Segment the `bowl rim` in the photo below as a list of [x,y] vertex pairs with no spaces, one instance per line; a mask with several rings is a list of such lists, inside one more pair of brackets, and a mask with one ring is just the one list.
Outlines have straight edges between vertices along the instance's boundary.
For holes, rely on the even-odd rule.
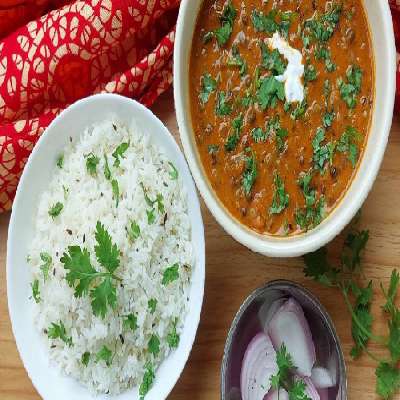
[[[59,122],[68,114],[87,104],[104,100],[129,103],[133,111],[143,113],[146,119],[152,119],[160,127],[159,134],[165,136],[172,147],[172,151],[180,161],[185,169],[185,178],[181,178],[183,184],[192,200],[188,207],[193,214],[192,220],[197,224],[198,240],[194,245],[198,249],[193,252],[198,255],[195,261],[195,265],[199,272],[198,281],[199,289],[195,292],[196,298],[192,300],[195,314],[192,321],[188,325],[189,308],[185,318],[183,330],[189,329],[188,341],[186,347],[180,349],[182,356],[179,361],[179,367],[174,369],[172,375],[168,380],[160,381],[156,379],[148,394],[153,393],[152,398],[166,398],[175,386],[185,367],[193,347],[199,326],[204,297],[205,275],[205,245],[204,226],[198,194],[184,156],[175,139],[164,123],[147,107],[135,100],[118,94],[108,93],[99,93],[78,100],[59,113],[41,135],[29,156],[20,178],[12,208],[8,229],[6,267],[6,283],[8,311],[15,343],[25,370],[37,392],[45,399],[42,387],[37,384],[35,376],[32,372],[31,368],[26,365],[24,346],[21,345],[21,333],[16,331],[16,317],[17,311],[11,295],[11,266],[13,262],[11,258],[11,249],[14,245],[14,241],[18,241],[14,233],[16,216],[16,212],[22,199],[21,189],[27,185],[26,179],[31,166],[39,156],[37,155],[45,145],[46,138],[57,130]],[[170,354],[161,362],[160,367],[169,360]],[[131,388],[116,397],[130,392],[135,388]],[[87,391],[88,398],[92,398],[91,392]],[[154,395],[154,390],[163,393]],[[162,148],[164,145],[156,144]],[[136,118],[132,113],[132,119]],[[108,396],[111,400],[114,396]]]
[[340,400],[346,400],[348,387],[347,378],[347,368],[341,343],[334,324],[329,314],[326,309],[320,301],[310,290],[298,283],[290,280],[282,279],[276,279],[268,282],[262,286],[257,288],[249,294],[240,306],[233,319],[229,329],[224,348],[220,371],[220,396],[221,400],[230,400],[225,397],[226,386],[225,377],[228,364],[229,350],[232,344],[234,334],[236,333],[236,328],[241,319],[248,308],[256,298],[270,290],[283,290],[293,288],[301,293],[315,306],[323,320],[330,330],[338,353],[339,373],[343,381],[339,385],[339,391],[341,394]]
[[[253,251],[271,257],[295,257],[314,251],[332,240],[349,223],[365,201],[377,176],[386,148],[392,122],[396,86],[395,82],[396,74],[396,50],[390,9],[387,2],[379,2],[378,6],[383,19],[388,22],[382,27],[383,35],[387,40],[385,44],[388,55],[386,70],[387,74],[385,78],[387,95],[385,97],[384,111],[379,117],[379,122],[375,128],[381,132],[379,143],[364,173],[363,184],[359,190],[352,194],[351,201],[347,195],[353,186],[354,180],[360,172],[363,161],[362,159],[350,185],[344,193],[339,203],[319,226],[304,233],[287,237],[278,237],[266,234],[259,234],[238,221],[224,206],[213,189],[205,173],[195,145],[193,143],[193,136],[190,112],[190,103],[187,98],[186,84],[189,80],[184,73],[189,61],[186,57],[185,52],[189,45],[189,57],[192,40],[192,34],[188,34],[188,29],[193,29],[185,20],[188,13],[193,11],[193,0],[182,0],[177,21],[173,68],[174,80],[174,96],[176,115],[182,144],[186,158],[197,187],[209,210],[224,230],[236,240]],[[196,5],[196,17],[203,0],[197,0]],[[368,12],[364,5],[365,11],[369,22]],[[376,83],[376,62],[375,64],[375,85]],[[369,136],[372,131],[369,127]]]

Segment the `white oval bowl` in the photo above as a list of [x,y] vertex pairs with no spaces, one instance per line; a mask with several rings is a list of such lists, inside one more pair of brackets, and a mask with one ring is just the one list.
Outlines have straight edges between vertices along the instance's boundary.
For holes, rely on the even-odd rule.
[[12,210],[8,234],[7,253],[7,284],[8,304],[12,327],[18,349],[24,365],[33,384],[44,400],[72,400],[105,399],[132,400],[139,399],[138,389],[134,388],[116,396],[101,395],[96,397],[92,396],[87,389],[72,378],[59,374],[58,369],[50,365],[45,346],[32,321],[32,309],[29,266],[26,261],[29,246],[34,234],[34,224],[38,201],[42,192],[47,189],[55,167],[57,155],[61,153],[71,137],[76,140],[87,126],[100,121],[112,114],[128,126],[134,117],[138,126],[143,128],[143,133],[148,134],[175,164],[188,194],[188,212],[192,228],[192,240],[196,263],[193,273],[188,310],[178,348],[170,354],[157,371],[153,387],[146,396],[145,400],[156,400],[165,399],[179,378],[192,348],[199,322],[204,290],[205,264],[204,229],[196,189],[185,160],[177,144],[165,126],[151,111],[135,101],[118,95],[108,94],[99,94],[76,102],[58,116],[49,126],[39,140],[29,158],[20,181]]
[[199,191],[212,214],[223,228],[239,242],[256,252],[273,257],[294,257],[316,250],[330,241],[348,224],[364,202],[376,178],[386,147],[392,120],[395,91],[396,53],[391,15],[387,0],[363,0],[367,15],[372,38],[372,43],[375,62],[375,101],[368,141],[360,164],[351,185],[338,205],[319,226],[303,234],[287,237],[277,237],[259,234],[239,223],[225,208],[217,197],[210,184],[202,166],[197,150],[190,115],[189,82],[189,63],[192,39],[197,17],[202,0],[182,0],[178,17],[174,55],[174,95],[176,112],[180,135],[186,158]]

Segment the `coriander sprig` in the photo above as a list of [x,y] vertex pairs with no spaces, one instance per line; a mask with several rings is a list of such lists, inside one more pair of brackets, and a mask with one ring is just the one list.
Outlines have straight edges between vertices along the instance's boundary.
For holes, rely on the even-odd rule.
[[115,273],[120,264],[120,256],[118,246],[112,243],[111,237],[99,220],[96,225],[95,237],[97,244],[94,249],[98,263],[102,266],[105,271],[97,271],[92,265],[88,249],[77,246],[69,246],[67,252],[64,252],[60,260],[67,272],[66,279],[70,287],[74,287],[74,293],[75,297],[81,297],[90,294],[92,308],[94,315],[100,316],[104,319],[108,307],[115,308],[117,302],[115,281],[122,281]]
[[[382,336],[374,334],[372,330],[373,320],[371,309],[373,298],[373,285],[371,280],[366,286],[360,285],[360,280],[363,276],[361,261],[361,254],[369,240],[369,232],[365,230],[357,230],[353,228],[347,236],[344,243],[339,267],[334,266],[329,262],[326,247],[304,256],[305,266],[304,270],[305,274],[323,285],[339,289],[342,293],[347,307],[352,317],[352,333],[354,344],[350,354],[353,358],[357,358],[364,352],[379,364],[376,369],[376,393],[385,399],[391,399],[400,389],[400,369],[398,363],[400,359],[400,309],[396,306],[395,301],[399,288],[400,278],[398,271],[393,270],[388,289],[384,289],[383,283],[379,284],[387,302],[382,307],[388,319],[388,335]],[[367,346],[370,341],[374,342],[386,348],[390,355],[390,359],[383,359],[378,357],[369,350]]]

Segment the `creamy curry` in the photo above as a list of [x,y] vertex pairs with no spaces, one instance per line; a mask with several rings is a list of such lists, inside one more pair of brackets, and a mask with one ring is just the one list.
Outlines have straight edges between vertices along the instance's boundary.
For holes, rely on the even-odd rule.
[[242,223],[257,232],[281,236],[296,234],[316,227],[337,205],[348,188],[359,164],[367,140],[374,99],[374,63],[368,24],[361,0],[271,0],[267,1],[241,0],[204,0],[198,18],[193,39],[190,61],[190,77],[191,117],[198,150],[206,174],[217,196],[229,212]]

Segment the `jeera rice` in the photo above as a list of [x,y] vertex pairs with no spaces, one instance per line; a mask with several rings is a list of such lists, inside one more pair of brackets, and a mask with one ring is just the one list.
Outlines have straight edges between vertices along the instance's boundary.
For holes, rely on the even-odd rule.
[[158,366],[178,345],[187,308],[192,269],[194,264],[186,193],[179,176],[179,172],[157,145],[133,126],[128,128],[113,120],[108,120],[88,128],[76,143],[71,142],[58,157],[54,165],[54,174],[48,188],[40,197],[35,223],[35,232],[28,258],[32,273],[32,301],[34,305],[33,320],[47,347],[51,364],[57,365],[60,371],[75,378],[94,393],[116,394],[135,386],[139,386],[139,394],[142,398],[151,388]]

